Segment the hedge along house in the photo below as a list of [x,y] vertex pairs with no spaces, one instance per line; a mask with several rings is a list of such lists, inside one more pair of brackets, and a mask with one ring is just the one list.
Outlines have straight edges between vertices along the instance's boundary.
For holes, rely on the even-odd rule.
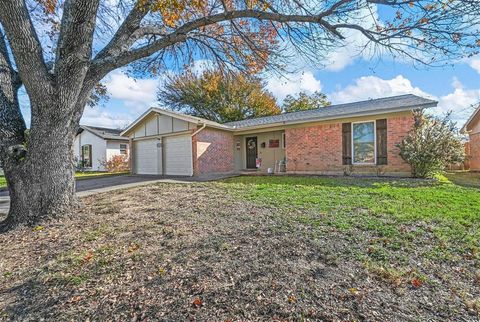
[[406,176],[410,175],[410,167],[401,159],[397,146],[407,134],[414,122],[412,111],[436,106],[438,102],[413,95],[398,96],[331,106],[319,109],[289,113],[222,124],[195,117],[156,108],[151,108],[128,127],[121,135],[129,137],[131,142],[131,168],[133,173],[141,174],[199,176],[209,174],[232,173],[246,171],[267,172],[268,168],[276,170],[280,169],[293,174],[328,174],[391,175]]
[[468,161],[470,170],[475,171],[480,171],[480,105],[470,117],[462,128],[461,132],[469,135],[469,145]]

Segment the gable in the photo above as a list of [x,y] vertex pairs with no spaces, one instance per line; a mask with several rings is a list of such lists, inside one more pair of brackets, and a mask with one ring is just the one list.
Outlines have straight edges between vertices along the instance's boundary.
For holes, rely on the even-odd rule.
[[472,133],[470,134],[480,133],[480,111],[479,113],[478,109],[471,119],[467,124],[465,128],[466,128],[467,132]]
[[173,133],[183,132],[191,130],[196,128],[196,124],[177,118],[157,112],[153,111],[147,114],[132,127],[126,131],[125,131],[124,135],[127,135],[132,138],[137,138],[150,136],[163,135]]

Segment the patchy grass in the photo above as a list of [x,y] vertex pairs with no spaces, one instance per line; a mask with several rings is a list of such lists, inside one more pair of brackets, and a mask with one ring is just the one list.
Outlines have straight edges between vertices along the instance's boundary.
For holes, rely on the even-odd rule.
[[457,185],[468,187],[473,187],[480,188],[480,172],[458,171],[454,172],[449,172],[444,175],[448,180]]
[[241,177],[218,182],[186,184],[157,184],[83,198],[85,208],[73,217],[0,235],[0,320],[102,320],[114,318],[118,320],[247,320],[356,321],[477,320],[480,316],[480,268],[478,254],[479,190],[430,181],[378,179],[277,177]]
[[0,188],[6,187],[7,186],[5,177],[4,176],[0,176]]
[[[283,208],[287,211],[295,209],[305,209],[294,219],[310,226],[322,228],[332,226],[342,230],[357,229],[373,232],[380,238],[386,239],[391,249],[407,247],[411,241],[426,232],[430,232],[444,244],[445,256],[451,251],[458,255],[466,252],[478,259],[480,240],[480,190],[468,188],[445,182],[405,179],[328,178],[302,177],[236,177],[227,181],[236,193],[250,200]],[[388,260],[390,256],[383,256],[379,250],[377,256]],[[414,224],[415,230],[411,229]]]
[[128,172],[111,172],[93,171],[87,171],[83,172],[76,172],[75,174],[75,178],[77,179],[81,179],[95,177],[104,177],[108,176],[125,175],[130,173]]

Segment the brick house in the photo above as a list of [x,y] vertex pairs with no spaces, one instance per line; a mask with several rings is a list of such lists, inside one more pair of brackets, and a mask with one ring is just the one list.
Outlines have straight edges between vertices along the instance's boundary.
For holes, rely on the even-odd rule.
[[191,116],[156,108],[151,108],[128,127],[122,134],[129,137],[131,149],[131,169],[134,174],[199,176],[215,173],[230,173],[246,171],[265,172],[269,171],[296,174],[353,174],[410,176],[410,167],[401,159],[397,145],[413,126],[412,111],[436,106],[437,102],[413,95],[398,96],[331,106],[319,109],[289,113],[222,124]]
[[480,105],[471,116],[463,127],[461,132],[469,135],[469,141],[466,150],[470,170],[475,171],[480,171]]

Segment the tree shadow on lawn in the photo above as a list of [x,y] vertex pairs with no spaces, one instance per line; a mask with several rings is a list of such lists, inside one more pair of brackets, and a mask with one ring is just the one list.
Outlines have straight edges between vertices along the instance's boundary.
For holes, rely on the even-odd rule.
[[[293,213],[277,213],[274,208],[234,198],[216,184],[175,185],[161,184],[85,198],[89,214],[40,231],[19,236],[11,233],[7,252],[18,251],[28,263],[18,262],[20,272],[0,285],[0,302],[4,306],[0,316],[7,314],[13,320],[84,320],[88,317],[92,320],[114,319],[119,320],[185,320],[189,319],[212,320],[383,320],[387,317],[393,320],[448,320],[467,316],[463,303],[443,284],[429,284],[417,289],[406,282],[400,286],[383,281],[384,271],[379,267],[379,274],[372,275],[356,257],[357,252],[366,253],[375,234],[363,231],[345,232],[328,226],[316,227],[289,219]],[[462,277],[455,287],[470,282],[469,278]],[[9,267],[16,267],[14,261],[9,257]],[[24,237],[27,244],[17,244]]]
[[[325,239],[314,241],[300,234],[295,238],[278,227],[271,227],[272,222],[265,220],[268,224],[263,226],[259,221],[256,228],[250,227],[250,222],[224,233],[214,228],[199,238],[192,238],[168,230],[164,233],[158,232],[157,244],[135,250],[122,260],[118,258],[110,263],[108,270],[100,271],[81,281],[53,278],[47,280],[38,273],[21,284],[6,290],[3,295],[16,300],[5,312],[11,319],[24,321],[44,319],[49,320],[105,319],[112,318],[119,320],[188,320],[256,320],[260,319],[323,320],[371,320],[388,317],[394,320],[409,320],[415,317],[431,318],[436,317],[451,318],[455,313],[455,302],[448,304],[442,298],[443,311],[439,313],[431,310],[423,299],[431,299],[436,290],[428,287],[416,290],[399,288],[371,277],[361,264],[338,255],[345,247],[345,240],[340,236],[335,242]],[[94,258],[89,264],[96,265]],[[255,214],[264,219],[263,214]]]
[[475,188],[480,189],[480,172],[460,171],[456,172],[448,172],[444,175],[450,182],[456,185],[469,188]]

